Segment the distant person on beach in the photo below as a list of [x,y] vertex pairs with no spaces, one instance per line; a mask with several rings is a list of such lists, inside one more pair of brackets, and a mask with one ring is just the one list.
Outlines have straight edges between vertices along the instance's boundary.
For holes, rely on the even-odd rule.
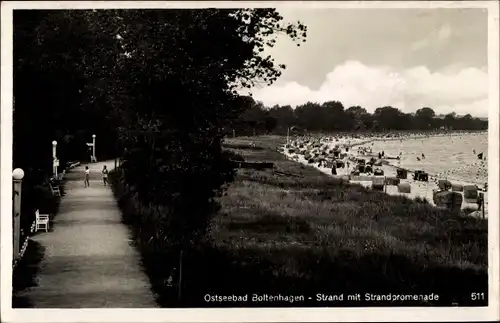
[[484,206],[483,207],[484,199],[484,195],[482,194],[478,194],[477,199],[477,203],[478,207],[477,211],[480,211],[482,206],[483,208]]
[[422,152],[422,159],[425,159],[425,156]]
[[89,179],[90,171],[88,166],[86,166],[85,169],[85,175],[84,186],[85,188],[90,186],[89,183]]
[[103,182],[104,186],[106,186],[108,182],[108,172],[107,167],[105,164],[103,167],[102,174]]

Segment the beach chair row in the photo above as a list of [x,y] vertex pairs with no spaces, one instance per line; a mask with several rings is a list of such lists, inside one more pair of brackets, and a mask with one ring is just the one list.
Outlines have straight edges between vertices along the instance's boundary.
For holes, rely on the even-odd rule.
[[[397,186],[398,190],[398,193],[411,193],[411,184],[406,182],[401,184],[400,178],[396,177],[374,176],[363,176],[344,175],[335,177],[347,182],[353,181],[356,182],[371,182],[371,186],[373,189],[382,190],[386,186]],[[446,180],[438,180],[438,187],[440,191],[450,191],[463,193],[464,199],[469,203],[477,198],[481,190],[475,185],[464,185],[457,183],[452,183]]]

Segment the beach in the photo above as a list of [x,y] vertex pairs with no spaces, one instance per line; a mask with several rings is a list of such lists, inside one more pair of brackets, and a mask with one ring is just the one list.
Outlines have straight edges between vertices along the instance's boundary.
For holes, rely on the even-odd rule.
[[[431,205],[436,205],[433,198],[433,193],[439,189],[439,180],[448,180],[454,187],[467,186],[477,186],[479,192],[483,191],[488,178],[486,154],[488,149],[486,132],[459,132],[444,134],[439,133],[428,135],[416,133],[412,134],[396,134],[372,136],[331,136],[294,138],[281,150],[287,157],[302,163],[313,166],[327,174],[348,179],[350,183],[371,187],[373,174],[353,174],[353,170],[357,167],[358,162],[361,158],[367,162],[374,157],[378,162],[374,168],[382,169],[384,178],[396,178],[398,168],[407,170],[407,179],[399,179],[400,183],[408,183],[410,187],[410,193],[400,192],[397,185],[385,185],[383,191],[391,195],[402,195],[413,199],[418,198],[425,198]],[[478,209],[476,199],[465,199],[463,192],[458,192],[463,196],[462,209]],[[416,170],[427,172],[429,181],[418,181],[413,179],[413,175]],[[332,175],[332,160],[342,161],[346,167],[336,167],[336,175]],[[488,196],[484,192],[485,208],[484,216],[487,217]],[[339,150],[338,158],[332,156],[333,150]],[[482,212],[470,213],[474,216],[483,216]],[[483,152],[482,160],[477,156]],[[384,156],[378,156],[383,152]]]

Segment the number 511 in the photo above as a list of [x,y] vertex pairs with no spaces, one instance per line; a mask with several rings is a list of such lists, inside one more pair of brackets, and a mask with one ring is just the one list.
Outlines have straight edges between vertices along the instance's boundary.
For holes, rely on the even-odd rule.
[[471,293],[471,300],[484,300],[485,298],[485,294],[483,293]]

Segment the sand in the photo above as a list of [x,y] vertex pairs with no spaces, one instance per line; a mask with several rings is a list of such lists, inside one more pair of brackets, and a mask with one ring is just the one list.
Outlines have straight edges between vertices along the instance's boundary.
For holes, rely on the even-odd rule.
[[[480,181],[487,177],[486,161],[479,161],[462,166],[445,168],[448,164],[441,165],[441,169],[446,169],[445,171],[432,173],[429,172],[429,182],[413,181],[413,173],[408,172],[408,179],[401,179],[401,183],[409,183],[411,187],[411,193],[399,193],[397,186],[386,185],[385,192],[391,195],[402,195],[413,199],[418,197],[427,199],[431,205],[435,205],[433,198],[433,190],[438,190],[437,183],[439,179],[447,179],[453,184],[469,185],[473,184],[481,188]],[[355,159],[362,158],[368,161],[375,154],[376,150],[373,150],[373,154],[363,155],[359,153],[357,148],[366,144],[369,148],[371,142],[380,141],[396,140],[401,142],[401,138],[351,138],[345,137],[336,139],[325,137],[320,140],[314,140],[316,145],[321,144],[321,148],[315,148],[307,144],[303,147],[310,151],[318,150],[322,151],[326,146],[328,151],[337,146],[341,146],[341,153],[347,154],[347,157],[343,158],[344,162],[349,162],[349,168],[337,168],[337,176],[342,176],[349,175],[356,164]],[[304,164],[313,166],[326,174],[333,176],[331,172],[331,168],[318,166],[318,163],[311,164],[299,153],[290,153],[284,148],[284,154],[288,157]],[[396,173],[398,162],[397,160],[385,160],[383,165],[377,168],[383,169],[385,177],[396,177]],[[372,183],[371,176],[356,177],[352,176],[350,182],[362,185],[366,187],[371,187]],[[468,208],[477,209],[477,203],[474,201],[467,201],[464,199],[462,205],[462,209]],[[300,139],[297,141],[290,141],[290,146],[295,147],[300,142],[304,142],[308,139]],[[414,136],[404,140],[415,140],[416,138],[424,140],[430,136]],[[487,217],[488,194],[485,192],[485,217]],[[482,216],[482,212],[472,212],[470,216]],[[346,146],[351,148],[346,152]],[[457,174],[455,179],[452,174]],[[465,134],[459,134],[461,137]]]

